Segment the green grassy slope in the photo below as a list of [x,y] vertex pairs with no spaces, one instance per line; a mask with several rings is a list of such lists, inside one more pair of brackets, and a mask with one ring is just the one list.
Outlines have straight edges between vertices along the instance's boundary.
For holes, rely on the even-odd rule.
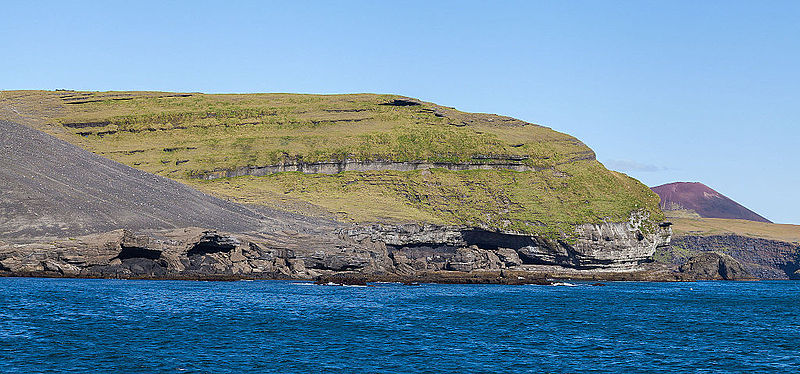
[[[654,222],[663,218],[656,195],[641,183],[620,173],[609,171],[594,159],[594,153],[576,138],[544,127],[501,116],[460,112],[454,109],[392,95],[356,94],[344,95],[256,94],[217,95],[141,92],[0,91],[0,118],[25,123],[119,162],[186,183],[213,194],[241,202],[262,204],[307,214],[331,214],[348,221],[421,222],[470,225],[517,232],[565,235],[576,224],[605,220],[624,221],[633,210],[649,211]],[[332,175],[281,173],[260,177],[223,178],[206,181],[191,177],[218,170],[299,162],[335,161],[344,159],[482,164],[489,163],[508,163],[528,166],[537,171],[480,170],[458,171],[443,170],[345,172]]]

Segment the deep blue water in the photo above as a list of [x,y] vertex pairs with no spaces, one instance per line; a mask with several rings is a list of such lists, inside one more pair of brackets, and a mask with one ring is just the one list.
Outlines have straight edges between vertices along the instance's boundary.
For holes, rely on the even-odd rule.
[[384,285],[369,288],[316,286],[277,281],[231,282],[147,281],[0,278],[0,372],[111,372],[132,373],[177,372],[373,373],[378,372],[658,372],[667,370],[688,372],[797,372],[800,367],[800,282],[608,283],[608,287],[573,286],[423,285],[419,287]]

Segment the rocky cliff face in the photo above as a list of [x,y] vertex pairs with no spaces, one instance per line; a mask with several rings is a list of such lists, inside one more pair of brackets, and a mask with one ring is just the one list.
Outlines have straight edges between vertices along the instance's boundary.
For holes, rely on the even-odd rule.
[[375,246],[365,246],[328,237],[290,233],[266,236],[223,233],[195,228],[187,228],[158,233],[154,236],[136,235],[126,229],[47,243],[7,245],[0,246],[0,271],[13,275],[67,276],[76,277],[221,279],[227,278],[308,279],[324,274],[349,270],[378,274],[391,271],[391,264],[385,251]]
[[366,161],[360,160],[349,160],[305,163],[301,162],[288,162],[280,164],[260,166],[250,166],[199,173],[193,173],[190,177],[208,180],[246,176],[262,176],[284,172],[300,172],[308,174],[335,174],[348,171],[404,171],[423,170],[437,168],[456,171],[471,170],[503,170],[526,171],[537,171],[535,167],[526,165],[521,162],[524,158],[507,156],[507,158],[501,159],[482,160],[482,163],[456,163],[414,162],[400,162],[373,160]]
[[676,262],[682,262],[686,260],[681,256],[699,252],[719,252],[727,254],[741,262],[746,270],[755,277],[766,279],[800,279],[800,274],[797,273],[800,268],[800,244],[758,238],[754,238],[736,235],[724,235],[694,236],[689,235],[672,239],[672,248],[668,249]]
[[633,215],[630,222],[585,225],[578,228],[574,239],[555,240],[541,237],[484,231],[475,228],[409,224],[405,225],[363,225],[342,229],[331,234],[284,231],[272,233],[235,234],[192,228],[158,232],[151,235],[137,235],[127,230],[122,230],[45,243],[17,244],[0,244],[0,272],[15,275],[71,276],[80,277],[213,279],[226,278],[308,279],[345,272],[377,276],[409,276],[429,272],[465,272],[504,270],[527,271],[529,265],[548,265],[566,269],[600,269],[606,271],[629,271],[648,261],[657,247],[669,243],[669,227],[661,227],[652,232],[643,232],[641,216]]
[[[530,271],[537,266],[552,270],[629,271],[648,261],[656,248],[668,242],[670,228],[656,225],[663,218],[654,192],[630,177],[606,169],[594,159],[594,153],[579,140],[551,129],[502,116],[463,112],[416,100],[377,95],[315,96],[261,95],[230,103],[231,96],[126,94],[122,97],[90,94],[40,93],[0,95],[0,118],[5,108],[23,105],[32,111],[25,121],[92,151],[96,154],[20,124],[0,121],[0,213],[0,269],[4,274],[27,275],[138,278],[311,278],[345,272],[375,275],[412,275],[428,272],[473,273],[498,270]],[[249,177],[202,181],[188,176],[223,170],[246,173]],[[144,171],[167,175],[230,200],[211,197],[183,184]],[[122,102],[137,104],[132,107],[105,108]],[[105,155],[130,165],[126,166],[98,155]]]
[[397,226],[377,225],[358,226],[342,231],[345,235],[357,241],[367,240],[384,243],[397,264],[407,265],[415,269],[445,269],[449,268],[466,269],[500,268],[524,264],[553,265],[581,269],[630,269],[650,260],[657,247],[667,245],[670,239],[671,231],[668,225],[658,226],[648,232],[643,226],[647,217],[638,212],[631,215],[629,222],[621,223],[605,222],[601,224],[585,224],[577,227],[573,238],[555,239],[539,236],[487,231],[479,229],[462,227],[443,227],[431,225],[401,225]]

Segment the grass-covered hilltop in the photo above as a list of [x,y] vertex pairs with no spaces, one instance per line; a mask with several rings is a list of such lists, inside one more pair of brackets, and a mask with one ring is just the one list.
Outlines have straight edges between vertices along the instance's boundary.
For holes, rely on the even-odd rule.
[[0,91],[0,118],[31,126],[118,162],[185,183],[207,193],[242,203],[258,204],[307,215],[330,216],[346,222],[411,222],[471,226],[497,231],[569,237],[576,225],[606,221],[626,222],[634,211],[646,212],[645,230],[663,220],[657,195],[635,179],[607,169],[595,159],[593,152],[577,138],[537,125],[498,115],[461,112],[455,109],[395,95],[216,94],[140,92]]

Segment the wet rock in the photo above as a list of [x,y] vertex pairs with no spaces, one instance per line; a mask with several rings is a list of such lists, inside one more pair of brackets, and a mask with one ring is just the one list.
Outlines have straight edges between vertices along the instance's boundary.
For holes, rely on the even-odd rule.
[[364,274],[348,273],[339,273],[337,274],[325,275],[317,277],[315,280],[315,284],[320,285],[350,285],[367,286],[367,278]]

